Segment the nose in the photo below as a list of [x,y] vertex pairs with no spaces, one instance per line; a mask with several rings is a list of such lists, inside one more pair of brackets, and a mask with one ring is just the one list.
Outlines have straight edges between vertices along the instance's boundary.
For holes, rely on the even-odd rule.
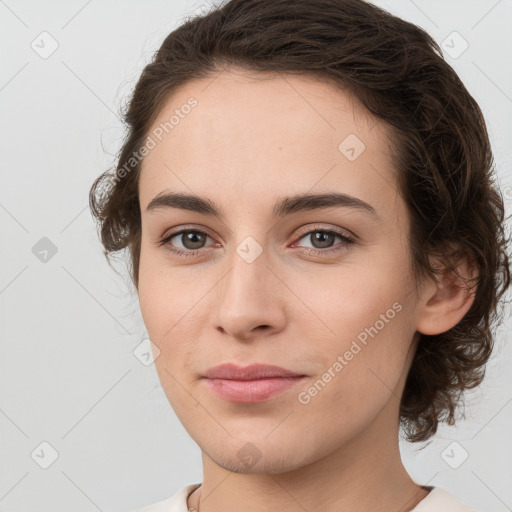
[[216,328],[223,333],[239,340],[249,340],[255,337],[268,336],[281,331],[284,327],[286,320],[286,313],[285,300],[287,288],[276,272],[269,264],[264,252],[252,262],[247,261],[234,251],[230,263],[230,269],[219,284],[216,299]]

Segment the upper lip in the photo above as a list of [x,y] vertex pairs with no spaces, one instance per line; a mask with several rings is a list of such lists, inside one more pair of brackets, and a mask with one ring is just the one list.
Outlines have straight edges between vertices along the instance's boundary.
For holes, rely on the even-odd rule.
[[276,377],[301,377],[302,375],[277,366],[264,364],[252,364],[248,366],[242,367],[232,363],[225,363],[211,368],[206,372],[205,377],[211,379],[247,380],[251,380]]

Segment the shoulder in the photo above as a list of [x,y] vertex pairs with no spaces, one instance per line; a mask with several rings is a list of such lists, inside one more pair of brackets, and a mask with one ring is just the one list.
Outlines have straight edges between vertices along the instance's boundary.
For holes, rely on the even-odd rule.
[[433,487],[429,493],[411,512],[477,512],[465,504],[445,489],[440,487]]
[[129,512],[187,512],[187,498],[190,493],[202,484],[196,483],[183,487],[168,498],[145,506],[136,510],[133,510]]

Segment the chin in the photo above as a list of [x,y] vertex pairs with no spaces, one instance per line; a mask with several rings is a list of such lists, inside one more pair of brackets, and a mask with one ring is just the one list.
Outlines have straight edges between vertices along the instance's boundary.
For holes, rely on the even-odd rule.
[[[214,462],[217,465],[228,471],[239,474],[277,474],[286,473],[298,469],[308,462],[297,458],[297,451],[291,447],[290,453],[282,452],[276,452],[276,450],[261,450],[258,448],[256,452],[252,446],[249,448],[249,443],[231,455],[227,455],[223,449],[223,452],[210,457]],[[245,450],[243,457],[241,454]]]

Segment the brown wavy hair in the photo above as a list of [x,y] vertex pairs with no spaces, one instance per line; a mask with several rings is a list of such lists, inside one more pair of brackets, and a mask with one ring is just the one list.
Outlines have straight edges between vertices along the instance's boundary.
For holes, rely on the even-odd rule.
[[116,250],[129,249],[130,277],[137,288],[141,233],[138,181],[141,159],[137,158],[151,126],[170,94],[179,86],[192,80],[213,76],[223,68],[234,66],[250,70],[313,75],[352,92],[373,115],[387,122],[397,173],[398,189],[411,215],[409,242],[416,280],[439,273],[428,256],[440,254],[447,270],[453,270],[460,258],[467,257],[478,267],[478,276],[473,283],[474,302],[462,320],[450,330],[437,335],[419,335],[415,356],[409,371],[400,406],[400,424],[411,442],[425,441],[436,433],[440,420],[452,425],[464,391],[481,384],[494,342],[494,328],[502,319],[501,298],[510,285],[508,246],[502,194],[494,181],[494,163],[485,122],[481,110],[453,69],[445,60],[438,44],[422,29],[364,0],[231,0],[200,15],[190,17],[168,35],[140,76],[123,114],[128,130],[115,169],[108,170],[96,179],[90,190],[90,208],[98,224],[107,260]]

